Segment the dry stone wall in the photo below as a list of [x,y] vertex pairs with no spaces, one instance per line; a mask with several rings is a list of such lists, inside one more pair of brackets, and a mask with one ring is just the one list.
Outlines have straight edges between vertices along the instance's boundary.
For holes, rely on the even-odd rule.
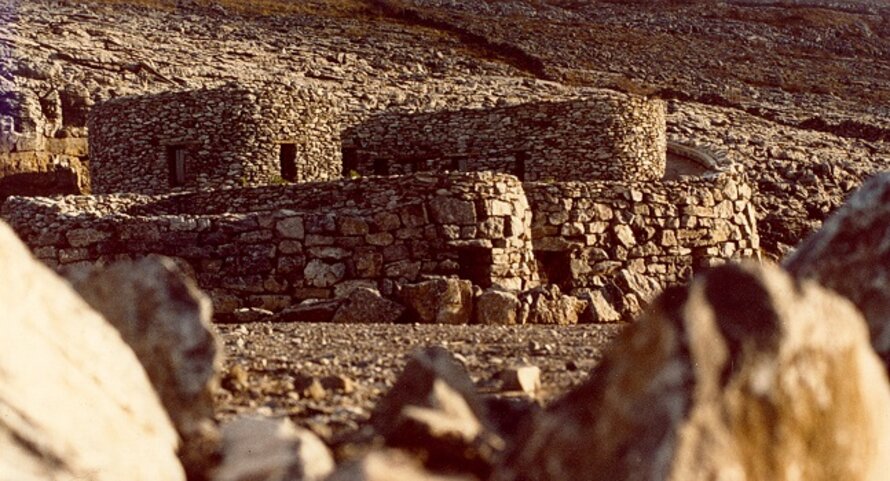
[[401,174],[418,171],[470,171],[491,170],[515,174],[525,180],[658,180],[664,175],[666,154],[665,107],[663,101],[614,93],[603,93],[575,100],[531,102],[513,106],[478,109],[451,110],[429,113],[384,113],[375,115],[343,131],[344,170],[353,170],[363,175],[382,174]]
[[[339,130],[336,126],[337,110],[326,92],[318,87],[281,85],[263,88],[250,88],[232,84],[219,88],[166,93],[145,96],[117,98],[97,105],[89,113],[90,170],[93,193],[128,192],[154,194],[180,190],[266,185],[280,183],[284,176],[293,181],[319,180],[340,177]],[[280,153],[282,148],[291,150],[294,165],[293,172],[282,172]],[[175,179],[174,158],[178,149],[183,152],[185,165],[182,179]]]
[[626,269],[657,279],[664,286],[687,280],[695,268],[713,265],[726,259],[759,257],[759,242],[750,186],[737,173],[723,172],[702,177],[663,182],[598,182],[524,183],[524,189],[533,213],[532,234],[535,253],[541,267],[542,281],[559,284],[568,289],[600,288],[616,273]]
[[533,284],[536,278],[531,246],[531,214],[520,183],[510,175],[480,173],[361,179],[271,187],[227,190],[201,194],[75,196],[57,199],[13,197],[3,206],[3,215],[41,260],[55,267],[117,260],[155,253],[173,257],[194,274],[201,287],[211,294],[218,312],[226,313],[242,307],[260,307],[276,311],[305,299],[333,297],[357,286],[372,286],[391,293],[397,283],[415,282],[425,275],[459,275],[483,286],[495,285],[518,290]]

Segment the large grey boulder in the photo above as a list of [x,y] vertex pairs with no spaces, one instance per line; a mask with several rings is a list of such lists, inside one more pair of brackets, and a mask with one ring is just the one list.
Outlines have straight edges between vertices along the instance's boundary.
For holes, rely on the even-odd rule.
[[873,346],[890,370],[890,174],[883,174],[869,180],[833,215],[824,223],[822,228],[807,239],[784,261],[784,267],[797,278],[813,279],[852,300],[863,313],[868,323]]
[[141,260],[119,262],[107,267],[96,267],[77,270],[70,274],[70,281],[85,300],[115,326],[139,358],[183,440],[182,458],[192,478],[211,467],[202,465],[214,456],[217,439],[213,422],[214,408],[214,393],[219,384],[223,352],[222,343],[211,322],[212,312],[210,299],[198,289],[194,282],[182,273],[172,259],[152,255]]
[[510,292],[497,289],[488,289],[476,298],[476,322],[481,324],[508,325],[514,325],[518,323],[521,306],[519,298],[514,294]]
[[422,282],[401,286],[399,293],[399,298],[409,309],[410,314],[415,321],[423,323],[458,324],[467,324],[471,321],[473,312],[473,294],[472,283],[467,280],[452,278],[436,278]]
[[333,317],[332,321],[336,323],[392,323],[398,321],[405,311],[405,307],[400,304],[385,298],[375,289],[364,287],[358,287],[351,291],[344,302],[337,310]]
[[334,470],[334,462],[330,452],[321,440],[308,430],[297,427],[287,419],[276,420],[258,417],[242,417],[223,425],[223,462],[214,476],[213,481],[322,481]]
[[4,307],[0,320],[0,478],[17,481],[76,480],[106,481],[133,480],[139,481],[184,480],[184,472],[176,456],[177,435],[141,364],[119,333],[73,291],[69,285],[31,257],[27,250],[4,223],[0,223],[0,304]]
[[885,479],[890,465],[890,389],[884,369],[869,345],[864,320],[850,302],[812,282],[798,283],[777,268],[727,265],[697,277],[688,288],[671,288],[664,292],[640,321],[626,330],[588,381],[530,421],[492,479],[499,481],[612,480],[705,481],[719,479],[768,481],[829,480],[875,481]]

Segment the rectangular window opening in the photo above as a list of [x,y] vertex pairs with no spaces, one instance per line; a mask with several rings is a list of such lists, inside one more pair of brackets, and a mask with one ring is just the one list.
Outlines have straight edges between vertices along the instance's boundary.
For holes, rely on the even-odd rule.
[[296,161],[297,157],[297,151],[296,144],[292,143],[281,143],[279,146],[279,161],[281,177],[288,181],[297,181],[297,165]]
[[171,187],[177,187],[185,185],[186,181],[186,163],[188,156],[188,150],[186,146],[174,146],[167,146],[167,154],[169,181]]

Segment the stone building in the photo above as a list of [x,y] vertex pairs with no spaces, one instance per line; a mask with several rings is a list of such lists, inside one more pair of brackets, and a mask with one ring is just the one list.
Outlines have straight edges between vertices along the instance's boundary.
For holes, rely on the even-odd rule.
[[340,176],[340,152],[335,124],[336,110],[334,105],[326,102],[324,92],[310,87],[251,88],[232,84],[217,88],[118,98],[96,105],[88,115],[92,193],[128,192],[148,194],[205,189],[252,186],[331,179]]
[[[487,109],[461,109],[428,113],[338,111],[327,93],[309,88],[254,89],[231,85],[223,88],[117,99],[98,106],[90,115],[93,182],[95,195],[53,199],[12,197],[3,205],[2,214],[41,260],[55,268],[159,254],[172,257],[193,274],[222,315],[248,306],[278,311],[307,299],[338,297],[356,287],[374,287],[386,295],[427,276],[457,276],[479,286],[520,291],[545,282],[577,295],[608,286],[615,277],[642,275],[664,286],[686,280],[694,269],[730,259],[757,256],[759,243],[749,187],[742,172],[718,166],[715,159],[665,141],[665,109],[662,101],[609,92],[583,99],[535,102]],[[699,166],[677,177],[666,164],[679,157]]]
[[665,108],[663,101],[612,93],[603,93],[582,99],[532,102],[511,106],[482,109],[465,109],[426,113],[384,113],[376,115],[343,131],[343,170],[366,175],[388,175],[424,171],[479,171],[490,170],[513,174],[525,181],[658,180],[664,175],[666,156]]

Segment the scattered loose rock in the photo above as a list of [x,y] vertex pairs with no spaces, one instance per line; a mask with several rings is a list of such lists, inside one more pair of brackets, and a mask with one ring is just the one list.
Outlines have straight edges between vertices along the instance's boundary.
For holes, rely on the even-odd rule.
[[330,452],[321,440],[308,430],[298,428],[286,419],[279,420],[251,417],[245,417],[231,421],[222,427],[224,460],[213,481],[322,481],[334,470],[334,462]]

